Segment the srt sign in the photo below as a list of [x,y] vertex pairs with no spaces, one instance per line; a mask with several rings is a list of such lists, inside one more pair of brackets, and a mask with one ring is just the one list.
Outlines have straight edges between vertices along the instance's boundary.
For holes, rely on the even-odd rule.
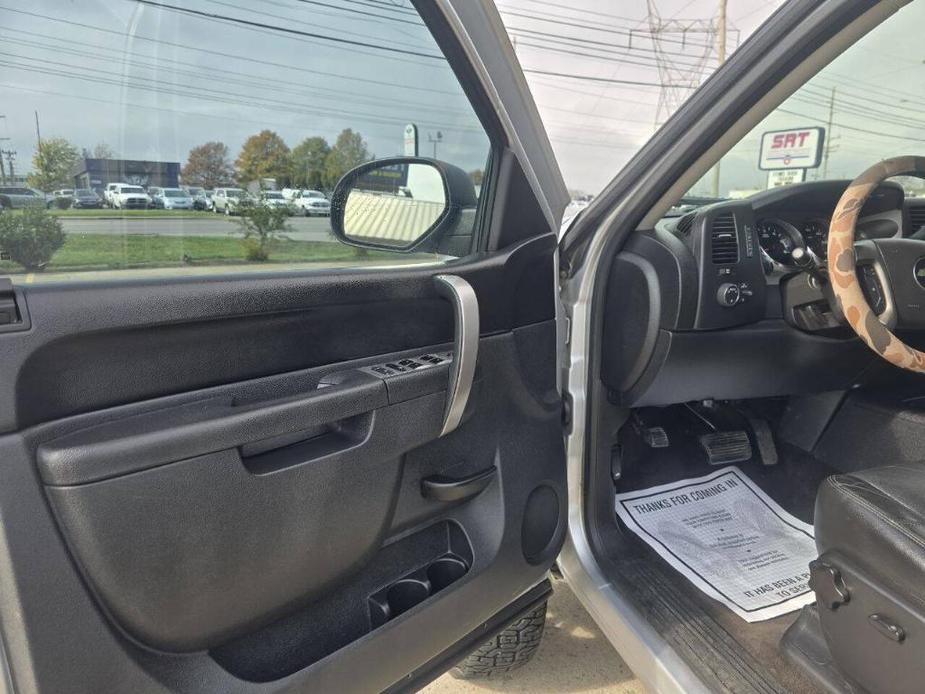
[[759,159],[759,169],[764,170],[798,169],[817,168],[821,161],[824,136],[824,129],[820,127],[809,127],[767,132],[762,135]]

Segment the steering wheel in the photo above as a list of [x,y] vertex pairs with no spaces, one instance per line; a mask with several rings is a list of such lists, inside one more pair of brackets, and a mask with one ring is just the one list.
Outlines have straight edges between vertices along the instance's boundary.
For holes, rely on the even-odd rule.
[[861,339],[876,353],[894,365],[915,372],[925,372],[925,353],[909,346],[893,333],[894,328],[925,329],[925,241],[912,239],[892,238],[856,241],[856,224],[861,209],[874,190],[887,178],[902,175],[925,177],[925,157],[904,156],[885,160],[867,169],[850,184],[836,206],[828,237],[827,260],[830,285],[845,318]]

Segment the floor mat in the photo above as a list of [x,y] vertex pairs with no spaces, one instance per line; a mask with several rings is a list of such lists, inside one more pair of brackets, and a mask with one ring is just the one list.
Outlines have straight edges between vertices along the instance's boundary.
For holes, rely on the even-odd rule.
[[616,494],[616,511],[626,525],[674,568],[705,593],[720,602],[748,622],[766,620],[798,609],[815,598],[807,586],[809,562],[816,557],[812,527],[787,513],[736,467],[730,466],[703,477],[678,481],[646,489]]

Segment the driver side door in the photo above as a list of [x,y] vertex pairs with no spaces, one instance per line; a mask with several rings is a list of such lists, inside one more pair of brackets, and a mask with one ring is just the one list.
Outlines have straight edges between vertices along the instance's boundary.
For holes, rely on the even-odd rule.
[[[377,691],[413,688],[430,680],[549,595],[546,574],[565,538],[567,497],[557,367],[556,231],[568,195],[493,3],[445,0],[377,12],[376,22],[349,7],[324,17],[343,31],[326,35],[274,8],[91,2],[62,9],[50,3],[0,12],[4,24],[42,38],[20,46],[3,88],[14,95],[10,121],[36,110],[66,138],[121,138],[107,166],[120,177],[147,163],[151,175],[171,176],[171,163],[200,139],[239,141],[274,119],[280,135],[332,127],[325,118],[376,134],[376,150],[399,149],[406,120],[441,126],[440,158],[463,165],[474,141],[482,142],[477,207],[432,253],[412,255],[338,247],[320,226],[326,217],[293,220],[258,249],[268,255],[214,259],[240,234],[248,254],[256,241],[233,220],[166,210],[142,221],[62,221],[64,242],[37,268],[11,251],[0,268],[0,430],[0,625],[6,690],[20,692]],[[48,77],[38,63],[67,43],[90,62]],[[105,100],[107,115],[78,133],[69,113]],[[260,80],[270,61],[281,74],[313,75],[318,99],[307,101],[305,80]],[[250,174],[246,143],[216,194]],[[424,89],[414,66],[423,60],[439,67]],[[470,120],[445,127],[447,102]],[[118,58],[123,67],[104,76],[100,64]],[[390,81],[403,86],[375,90],[370,81]],[[169,263],[154,253],[179,245]],[[192,177],[192,153],[180,177]],[[271,179],[259,166],[251,181]]]

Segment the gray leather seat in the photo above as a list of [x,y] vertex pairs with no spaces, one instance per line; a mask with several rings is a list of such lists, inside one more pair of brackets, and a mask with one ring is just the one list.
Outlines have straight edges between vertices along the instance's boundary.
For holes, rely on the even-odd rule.
[[822,628],[831,653],[844,675],[870,692],[925,692],[925,465],[900,465],[829,477],[821,486],[816,500],[815,535],[820,558],[811,565],[811,585],[815,592]]

